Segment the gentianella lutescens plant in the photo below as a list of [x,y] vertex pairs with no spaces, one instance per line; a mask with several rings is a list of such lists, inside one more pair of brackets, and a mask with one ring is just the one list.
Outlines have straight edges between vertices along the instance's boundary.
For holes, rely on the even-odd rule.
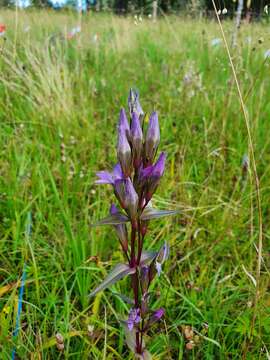
[[124,295],[118,294],[122,299],[130,305],[130,311],[127,320],[122,321],[125,332],[127,345],[134,354],[137,359],[151,359],[151,355],[145,346],[144,336],[153,325],[163,317],[165,312],[163,308],[154,309],[150,308],[152,294],[149,290],[151,284],[156,275],[159,276],[162,270],[162,265],[169,255],[169,247],[167,241],[162,245],[159,251],[151,251],[144,249],[144,241],[150,220],[177,213],[173,210],[158,210],[152,207],[151,200],[157,189],[165,169],[166,154],[162,151],[155,161],[160,138],[160,132],[157,112],[153,112],[150,116],[147,128],[144,114],[140,104],[138,92],[131,89],[128,99],[130,122],[127,117],[125,110],[121,109],[119,118],[118,129],[117,157],[118,161],[111,172],[101,171],[97,173],[97,184],[110,184],[114,191],[115,196],[118,202],[118,206],[113,203],[110,208],[110,215],[94,225],[111,225],[115,228],[122,250],[126,262],[117,265],[105,279],[89,296],[93,296],[126,276],[130,276],[133,294],[131,298]]

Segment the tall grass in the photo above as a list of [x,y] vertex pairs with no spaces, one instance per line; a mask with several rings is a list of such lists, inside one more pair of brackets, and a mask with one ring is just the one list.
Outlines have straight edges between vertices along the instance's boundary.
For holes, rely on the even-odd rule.
[[[265,35],[268,30],[263,24],[243,25],[240,35],[238,51],[232,55],[248,116],[260,182],[264,242],[260,283],[260,297],[254,329],[251,334],[254,305],[254,279],[256,274],[258,228],[256,193],[248,175],[250,168],[242,165],[243,156],[249,153],[249,144],[236,89],[233,84],[229,62],[223,45],[211,46],[211,39],[221,36],[216,22],[184,20],[172,17],[153,22],[147,19],[135,26],[133,19],[91,14],[82,18],[82,32],[68,41],[66,36],[79,20],[75,14],[45,12],[19,12],[16,26],[15,12],[9,11],[1,12],[0,21],[7,25],[6,41],[0,37],[0,112],[1,128],[0,233],[0,354],[3,359],[9,359],[15,344],[17,356],[23,359],[56,359],[62,356],[56,345],[55,333],[59,332],[65,337],[63,357],[75,359],[129,359],[116,313],[126,316],[126,306],[108,290],[89,303],[87,295],[121,255],[112,229],[91,229],[90,224],[108,213],[103,196],[110,197],[109,189],[106,194],[94,185],[95,171],[112,165],[116,131],[114,123],[120,106],[125,106],[128,88],[135,85],[140,89],[144,110],[155,108],[160,113],[163,145],[169,155],[169,168],[154,201],[159,208],[174,207],[183,210],[179,219],[167,219],[153,225],[152,237],[146,240],[156,249],[164,239],[169,240],[172,248],[170,260],[165,271],[169,275],[159,278],[158,303],[168,309],[164,323],[150,343],[155,359],[237,359],[245,356],[249,359],[267,358],[270,344],[269,295],[269,263],[267,253],[269,246],[269,124],[269,61],[264,59],[264,53],[270,46],[270,41]],[[25,259],[28,267],[19,335],[15,341],[12,337],[16,319],[20,280]],[[186,350],[188,340],[183,332],[187,325],[191,325],[198,336],[193,335],[194,349]],[[27,241],[24,232],[29,210],[33,218],[32,236]],[[231,35],[232,23],[224,21],[223,26],[226,37]],[[124,281],[114,287],[118,291],[130,285]]]

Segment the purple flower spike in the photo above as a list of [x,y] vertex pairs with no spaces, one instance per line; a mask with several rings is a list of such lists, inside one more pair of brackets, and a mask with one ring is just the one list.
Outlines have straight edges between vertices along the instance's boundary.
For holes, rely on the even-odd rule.
[[129,316],[127,321],[127,325],[129,330],[132,331],[133,327],[141,321],[140,313],[140,309],[138,309],[132,308],[129,313]]
[[130,113],[130,115],[131,117],[133,113],[135,113],[139,116],[137,117],[141,117],[145,114],[144,113],[140,104],[139,99],[139,92],[131,88],[129,93],[128,102],[129,109]]
[[[117,225],[114,225],[114,227],[118,236],[120,243],[124,252],[127,252],[128,248],[128,234],[126,224],[121,224]],[[112,204],[110,209],[110,213],[111,215],[115,215],[119,213],[120,212],[116,205],[114,204]]]
[[147,164],[152,163],[156,154],[157,149],[160,141],[160,132],[158,118],[158,114],[155,112],[153,112],[150,117],[149,124],[146,137],[145,146],[145,152],[146,160]]
[[120,111],[118,127],[119,131],[120,129],[124,131],[128,139],[130,138],[130,127],[126,114],[125,110],[122,108]]
[[140,123],[138,114],[134,112],[132,115],[131,130],[131,138],[133,154],[133,164],[135,168],[139,167],[141,163],[141,157],[143,141],[143,135],[141,125]]
[[117,153],[119,162],[120,162],[121,166],[123,172],[125,177],[126,177],[130,176],[132,169],[132,160],[131,149],[124,128],[119,128],[118,137]]

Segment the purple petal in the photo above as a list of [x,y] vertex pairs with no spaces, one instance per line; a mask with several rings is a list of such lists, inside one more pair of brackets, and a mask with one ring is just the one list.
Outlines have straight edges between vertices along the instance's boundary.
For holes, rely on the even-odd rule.
[[130,128],[126,114],[124,109],[122,108],[120,111],[118,127],[118,129],[125,132],[127,136],[129,136],[130,130]]
[[119,213],[119,209],[117,207],[113,202],[110,208],[110,213],[111,215],[115,215]]
[[151,139],[154,143],[158,143],[160,140],[160,131],[159,127],[158,116],[157,112],[153,112],[150,116],[149,123],[149,125],[147,133],[147,138]]
[[163,152],[162,152],[159,157],[157,161],[154,166],[153,173],[152,171],[153,176],[157,177],[158,178],[162,177],[163,173],[164,173],[165,167],[166,154]]
[[141,320],[140,313],[140,309],[138,309],[132,308],[129,313],[129,316],[127,322],[128,329],[131,331],[133,329],[134,325],[140,322]]
[[154,169],[154,166],[151,165],[143,169],[141,169],[140,173],[140,177],[142,180],[146,180],[150,177],[151,177],[152,174]]
[[154,312],[154,316],[157,320],[161,319],[164,315],[165,314],[165,310],[162,308],[159,309]]
[[113,184],[114,182],[114,181],[113,177],[111,173],[107,171],[100,171],[96,173],[96,176],[99,177],[99,180],[96,180],[95,183],[98,184]]
[[120,180],[124,178],[124,175],[122,171],[121,165],[118,163],[114,166],[113,171],[113,176],[114,180]]
[[137,139],[142,140],[143,136],[138,114],[134,112],[132,115],[131,130],[131,135],[134,140]]
[[135,220],[136,218],[137,211],[138,207],[138,196],[130,179],[131,178],[128,178],[124,180],[125,186],[125,199],[127,207],[128,212],[130,216],[131,220]]
[[132,167],[132,162],[131,149],[125,131],[121,128],[119,128],[118,135],[118,139],[117,150],[118,160],[121,165],[122,170],[126,178],[129,176],[132,170],[131,165]]

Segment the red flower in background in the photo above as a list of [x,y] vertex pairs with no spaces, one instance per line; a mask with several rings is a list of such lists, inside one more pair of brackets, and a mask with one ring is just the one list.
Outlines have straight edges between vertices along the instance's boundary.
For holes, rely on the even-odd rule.
[[0,24],[0,36],[4,35],[6,30],[6,26],[4,24]]

